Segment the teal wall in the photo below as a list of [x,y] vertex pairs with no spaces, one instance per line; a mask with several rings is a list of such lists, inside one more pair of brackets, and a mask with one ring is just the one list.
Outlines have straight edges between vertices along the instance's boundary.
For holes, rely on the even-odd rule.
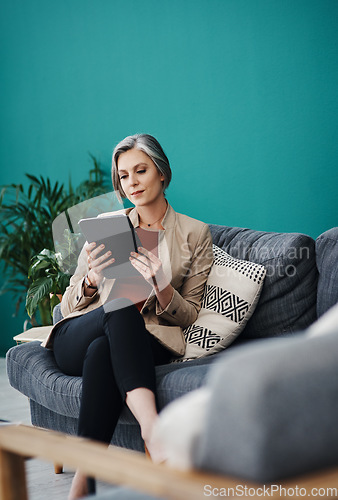
[[[208,222],[272,231],[303,232],[315,237],[337,223],[338,139],[338,0],[109,0],[2,0],[0,9],[1,93],[0,141],[1,183],[24,182],[24,172],[49,175],[52,179],[67,180],[70,171],[75,182],[83,179],[90,165],[88,151],[99,157],[108,169],[113,146],[126,135],[137,132],[147,132],[155,135],[164,146],[173,167],[173,180],[167,196],[176,210]],[[2,321],[0,344],[2,352],[11,345],[11,336],[21,330],[22,319],[11,319],[11,298],[0,298]]]

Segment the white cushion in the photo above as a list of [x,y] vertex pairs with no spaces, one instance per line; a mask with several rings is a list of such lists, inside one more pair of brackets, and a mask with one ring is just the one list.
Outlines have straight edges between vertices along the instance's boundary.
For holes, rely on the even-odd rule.
[[161,411],[154,427],[151,439],[165,450],[166,459],[166,463],[171,466],[184,470],[189,470],[192,466],[192,460],[194,449],[204,427],[206,415],[211,395],[211,389],[206,387],[202,387],[187,394],[170,403]]
[[258,302],[266,272],[264,266],[255,263],[234,258],[217,246],[213,244],[214,261],[207,281],[202,299],[202,306],[197,319],[193,324],[183,330],[187,346],[184,356],[175,361],[182,361],[213,354],[224,349],[236,339],[251,316]]

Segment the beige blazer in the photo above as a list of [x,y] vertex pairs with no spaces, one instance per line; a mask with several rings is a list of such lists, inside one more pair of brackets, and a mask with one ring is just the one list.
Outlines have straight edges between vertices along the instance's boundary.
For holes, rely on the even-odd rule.
[[[163,268],[174,289],[173,297],[165,309],[161,308],[154,291],[151,292],[141,310],[148,331],[173,352],[178,355],[183,355],[185,351],[185,342],[182,330],[192,324],[196,319],[201,306],[201,300],[205,284],[213,261],[212,242],[210,231],[207,224],[184,215],[175,212],[169,204],[162,222],[163,230],[159,232],[158,256],[162,262]],[[78,266],[62,299],[61,310],[64,317],[62,321],[85,314],[103,305],[107,300],[116,280],[112,279],[104,279],[96,293],[90,297],[84,296],[84,278],[89,270],[85,251],[83,247],[78,260]],[[132,223],[135,228],[139,226],[139,219],[135,207],[121,211],[128,214]],[[46,340],[42,345],[48,348],[52,348],[54,326]],[[100,216],[111,215],[111,213],[105,213]]]

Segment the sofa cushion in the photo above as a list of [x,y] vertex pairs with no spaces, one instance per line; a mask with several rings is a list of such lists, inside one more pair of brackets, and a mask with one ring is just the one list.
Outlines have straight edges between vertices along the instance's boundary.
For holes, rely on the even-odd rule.
[[[78,418],[76,417],[65,416],[41,405],[30,398],[29,398],[32,425],[69,434],[73,435],[77,435],[78,425]],[[125,448],[133,449],[137,451],[144,452],[144,443],[141,437],[139,425],[133,425],[130,420],[124,422],[120,419],[115,429],[112,439],[111,444]]]
[[336,354],[338,350],[338,329],[326,335],[316,336],[301,334],[288,338],[268,339],[244,346],[239,346],[223,353],[210,372],[207,383],[212,393],[206,416],[206,424],[195,450],[194,465],[216,472],[233,475],[257,481],[268,482],[295,475],[299,475],[338,464],[338,367]]
[[295,233],[284,233],[264,232],[248,229],[215,225],[209,224],[214,243],[236,258],[247,260],[261,264],[266,268],[266,275],[260,299],[255,311],[237,341],[285,335],[306,328],[316,319],[316,307],[318,274],[315,258],[315,243],[313,239],[306,235]]
[[329,308],[338,302],[338,226],[325,232],[316,239],[316,261],[319,272],[317,303],[317,313],[318,317],[325,313]]
[[[15,388],[43,407],[67,417],[78,418],[82,388],[82,378],[68,376],[62,373],[56,363],[53,352],[42,347],[39,342],[30,342],[11,348],[7,353],[7,371],[10,384]],[[195,360],[182,365],[171,364],[156,366],[157,401],[160,409],[173,400],[203,384],[209,365],[217,357],[213,356],[207,359]],[[125,407],[120,419],[120,423],[136,424],[136,420],[127,407]]]
[[186,350],[184,356],[175,361],[182,361],[213,354],[226,348],[241,332],[257,305],[266,272],[263,266],[247,261],[236,259],[217,246],[213,245],[214,260],[204,291],[201,304],[201,309],[195,322],[183,331],[186,342]]

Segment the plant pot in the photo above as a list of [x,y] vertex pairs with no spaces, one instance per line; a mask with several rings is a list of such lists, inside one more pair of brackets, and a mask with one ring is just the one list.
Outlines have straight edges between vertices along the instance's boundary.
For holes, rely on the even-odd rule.
[[50,293],[49,296],[50,294],[50,299],[52,299],[54,295],[58,298],[60,303],[61,303],[62,299],[62,294],[54,294]]

